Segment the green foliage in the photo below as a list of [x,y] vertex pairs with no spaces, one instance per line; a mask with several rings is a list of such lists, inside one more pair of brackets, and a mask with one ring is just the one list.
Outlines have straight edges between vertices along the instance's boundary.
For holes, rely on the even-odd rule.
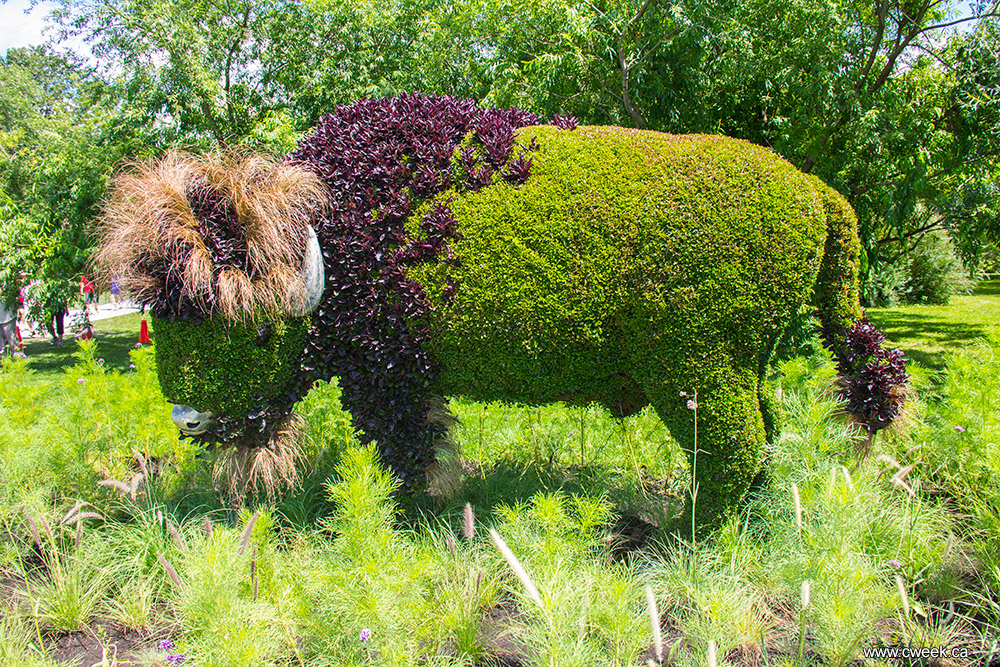
[[198,523],[192,522],[185,529],[186,553],[177,554],[174,563],[183,587],[176,595],[181,622],[188,631],[186,647],[200,664],[216,667],[244,667],[272,663],[291,650],[296,624],[294,601],[295,574],[277,561],[270,517],[266,512],[252,515],[245,513],[243,527],[216,526],[207,538]]
[[0,63],[0,219],[4,230],[0,234],[0,280],[16,288],[23,285],[17,274],[22,272],[41,282],[31,295],[41,309],[67,304],[75,293],[73,280],[85,270],[90,242],[88,226],[94,216],[114,163],[121,159],[130,146],[125,136],[116,141],[107,141],[113,111],[102,98],[104,87],[91,70],[71,54],[57,52],[45,46],[10,49]]
[[829,188],[817,186],[817,191],[827,214],[827,235],[821,267],[817,278],[814,292],[824,330],[826,341],[837,358],[845,357],[848,352],[843,334],[861,316],[859,284],[859,258],[861,247],[858,235],[856,216],[848,203]]
[[[572,407],[560,404],[527,407],[496,402],[486,404],[457,398],[450,401],[449,407],[459,420],[452,433],[465,460],[483,466],[515,466],[522,468],[541,467],[542,472],[575,466],[585,471],[607,470],[620,475],[621,493],[641,487],[644,478],[669,479],[686,464],[682,450],[669,434],[653,409],[646,407],[636,414],[618,420],[601,406]],[[490,475],[498,475],[501,471],[494,469]]]
[[[50,666],[45,650],[56,622],[70,628],[78,617],[106,617],[171,638],[191,662],[208,665],[467,665],[502,660],[498,646],[513,647],[521,664],[635,665],[652,641],[642,593],[645,582],[655,590],[671,664],[699,666],[712,640],[720,658],[741,654],[794,664],[803,627],[806,663],[851,664],[863,647],[896,640],[921,646],[968,645],[988,656],[1000,619],[993,593],[1000,580],[995,544],[1000,517],[997,478],[997,342],[992,341],[950,356],[947,371],[917,374],[921,400],[914,403],[904,428],[882,434],[868,463],[854,462],[855,433],[830,395],[836,369],[826,353],[783,362],[773,400],[785,423],[780,437],[767,445],[769,481],[696,548],[640,522],[622,530],[622,515],[632,509],[618,497],[612,472],[619,466],[645,492],[655,485],[679,486],[676,444],[659,449],[666,435],[650,409],[617,423],[597,406],[522,407],[454,401],[463,421],[458,437],[483,474],[468,474],[461,494],[473,501],[475,536],[467,540],[457,528],[461,504],[432,499],[433,516],[397,506],[394,479],[379,465],[374,447],[355,447],[334,385],[321,385],[300,405],[317,448],[346,452],[328,489],[331,505],[304,506],[294,528],[275,509],[196,511],[181,519],[176,496],[208,497],[209,481],[192,478],[173,495],[160,492],[192,453],[178,443],[156,387],[151,349],[135,351],[136,370],[117,374],[95,360],[93,347],[82,347],[77,367],[47,383],[38,382],[22,361],[5,363],[0,375],[0,452],[5,464],[0,471],[0,567],[33,584],[0,604],[0,662]],[[107,522],[85,518],[79,544],[67,494],[87,494],[95,467],[127,480],[138,468],[131,447],[147,452],[152,481],[140,483],[136,499],[106,488],[93,501]],[[540,593],[539,607],[486,534],[491,525],[503,537]],[[79,460],[62,453],[73,430],[84,425],[107,437],[77,444]],[[644,543],[623,544],[636,524],[654,536]],[[111,435],[105,422],[129,422],[128,435]],[[26,517],[32,516],[43,545],[39,557]],[[907,592],[908,615],[894,580],[898,574]],[[580,425],[585,425],[584,466],[579,463]],[[811,582],[809,604],[800,598],[804,580]],[[799,497],[801,525],[796,520],[794,487]],[[158,556],[177,572],[178,587]],[[532,475],[539,469],[552,470],[540,482]],[[60,406],[79,401],[78,413]],[[315,519],[332,508],[328,522]]]
[[714,16],[718,29],[710,39],[698,69],[704,83],[698,99],[709,108],[720,132],[769,146],[807,172],[818,175],[846,196],[859,217],[863,252],[863,280],[875,279],[885,264],[892,264],[919,236],[933,229],[947,229],[963,240],[963,257],[972,258],[996,227],[993,223],[997,206],[995,137],[998,131],[997,22],[994,5],[986,2],[971,12],[960,12],[958,3],[912,5],[904,2],[885,2],[876,8],[865,2],[803,2],[799,0],[741,0]]
[[[678,393],[696,390],[702,399],[700,442],[706,453],[695,473],[701,492],[703,518],[717,517],[741,499],[758,469],[765,435],[757,389],[776,342],[814,283],[827,230],[828,211],[818,199],[817,187],[840,216],[831,216],[841,250],[831,258],[827,299],[833,317],[844,319],[855,309],[849,208],[838,197],[766,150],[722,138],[674,136],[617,129],[584,127],[571,131],[542,127],[523,129],[517,138],[524,146],[537,139],[530,179],[520,187],[500,183],[479,192],[446,193],[464,239],[452,244],[461,266],[440,265],[411,271],[438,308],[432,323],[431,349],[444,366],[439,392],[490,401],[601,403],[614,414],[630,414],[650,401],[683,448],[694,446],[693,419]],[[444,297],[449,279],[459,286],[453,303]]]
[[947,367],[942,376],[935,407],[912,436],[912,441],[901,441],[900,447],[920,446],[913,455],[920,476],[944,488],[974,520],[982,532],[981,551],[988,565],[997,563],[995,552],[988,544],[992,544],[1000,524],[1000,490],[992,471],[1000,464],[1000,344],[994,335],[991,339],[949,356]]
[[526,594],[523,585],[508,568],[505,586],[515,594],[528,618],[527,640],[538,664],[550,665],[633,664],[640,651],[649,645],[649,626],[640,585],[633,571],[625,565],[604,565],[599,548],[611,510],[601,498],[556,493],[538,493],[525,503],[498,506],[495,513],[499,521],[496,529],[513,552],[538,591],[541,607]]
[[82,526],[77,533],[70,527],[58,524],[53,528],[40,519],[40,525],[36,527],[41,539],[41,554],[44,566],[42,572],[22,571],[27,579],[26,587],[27,601],[37,621],[49,629],[59,632],[73,632],[82,630],[95,614],[107,584],[107,575],[87,559],[82,558]]
[[[849,665],[875,638],[875,624],[903,609],[893,576],[899,574],[912,594],[945,574],[965,548],[952,532],[957,526],[942,506],[907,493],[906,471],[884,460],[875,465],[857,465],[851,456],[856,439],[852,427],[838,418],[838,404],[827,392],[836,371],[825,354],[813,359],[794,359],[782,365],[784,432],[769,448],[769,485],[750,499],[745,514],[731,517],[709,541],[695,549],[679,543],[667,557],[653,562],[650,569],[660,597],[678,611],[680,629],[694,641],[695,655],[704,655],[708,640],[715,640],[720,656],[737,646],[783,646],[786,653],[796,654],[800,629],[805,629],[805,649],[830,664]],[[763,612],[767,605],[791,610],[793,633]],[[916,599],[910,601],[912,620],[931,611]],[[954,599],[959,592],[953,589],[933,603]],[[802,599],[802,583],[809,580],[809,601]]]
[[[50,15],[65,39],[85,37],[92,52],[107,69],[102,72],[120,106],[120,134],[136,136],[154,146],[187,143],[207,147],[213,145],[234,145],[254,137],[255,148],[287,148],[287,117],[282,113],[283,91],[279,84],[287,79],[279,70],[289,65],[287,58],[299,51],[291,45],[297,29],[282,24],[302,20],[292,3],[214,2],[132,3],[109,0],[96,3],[66,1]],[[291,54],[282,52],[289,45]]]
[[909,276],[902,288],[902,302],[907,303],[927,303],[943,305],[948,303],[953,295],[970,293],[972,285],[965,267],[955,253],[951,241],[941,233],[925,236],[908,257]]
[[907,254],[900,256],[894,264],[883,266],[871,284],[870,299],[873,305],[890,306],[901,304],[922,304],[945,305],[956,295],[968,294],[975,285],[968,271],[957,254],[952,240],[942,232],[936,232],[920,237]]
[[309,326],[309,318],[283,319],[262,323],[243,323],[217,319],[206,320],[197,324],[154,318],[152,322],[156,342],[156,364],[161,387],[170,401],[220,416],[243,417],[259,396],[270,397],[283,394],[297,365]]
[[19,667],[53,667],[56,663],[48,658],[42,649],[37,644],[37,637],[17,609],[2,607],[0,615],[0,660],[6,665],[15,665]]
[[[479,651],[475,639],[478,614],[495,596],[496,586],[483,571],[486,566],[467,544],[452,554],[443,547],[442,536],[423,532],[415,534],[394,528],[397,507],[391,495],[399,482],[380,466],[375,445],[348,450],[337,470],[340,480],[327,487],[338,508],[325,526],[335,534],[332,546],[318,552],[310,588],[310,607],[316,610],[309,649],[338,662],[322,664],[361,664],[367,661],[388,665],[452,664]],[[364,642],[358,637],[363,629],[369,629],[371,638]],[[454,661],[443,657],[461,651]]]
[[816,636],[816,650],[831,664],[847,664],[856,658],[862,646],[871,640],[872,624],[903,604],[895,590],[892,575],[898,573],[910,587],[944,572],[962,548],[953,535],[953,522],[941,507],[913,496],[906,479],[907,471],[893,461],[863,467],[850,462],[854,441],[847,426],[835,424],[836,404],[821,394],[825,389],[822,380],[796,386],[795,377],[801,377],[801,361],[786,365],[790,387],[785,393],[789,431],[775,446],[772,486],[754,502],[752,511],[766,517],[766,531],[771,535],[772,583],[792,597],[800,596],[802,580],[810,580],[811,603],[800,611]]
[[84,231],[113,166],[127,156],[155,153],[169,146],[245,146],[281,153],[304,131],[340,103],[415,91],[466,96],[489,105],[522,107],[546,117],[569,112],[589,124],[618,124],[665,131],[722,133],[769,147],[807,172],[818,175],[848,198],[861,220],[865,293],[920,234],[937,228],[951,232],[968,267],[976,266],[985,243],[997,243],[998,177],[996,145],[1000,132],[1000,55],[997,18],[990,3],[978,3],[971,13],[954,0],[916,5],[896,0],[878,6],[860,1],[751,0],[675,4],[637,0],[551,3],[504,0],[396,0],[381,3],[340,0],[259,3],[186,0],[172,3],[68,0],[49,15],[56,41],[62,48],[85,42],[100,66],[43,48],[12,49],[0,78],[4,186],[22,218],[47,225],[43,236],[61,249],[50,276],[57,279],[84,269],[89,241]]
[[76,365],[53,383],[39,384],[24,360],[4,361],[0,377],[0,431],[4,436],[0,448],[5,464],[0,472],[0,502],[15,504],[21,499],[30,499],[29,506],[35,506],[60,488],[71,487],[75,496],[84,500],[94,500],[98,493],[96,482],[103,479],[131,479],[134,472],[134,450],[162,461],[162,474],[158,480],[164,491],[172,489],[191,472],[197,447],[191,443],[178,440],[176,429],[170,421],[170,409],[159,390],[151,349],[136,349],[131,354],[133,368],[124,374],[108,370],[93,341],[80,341]]

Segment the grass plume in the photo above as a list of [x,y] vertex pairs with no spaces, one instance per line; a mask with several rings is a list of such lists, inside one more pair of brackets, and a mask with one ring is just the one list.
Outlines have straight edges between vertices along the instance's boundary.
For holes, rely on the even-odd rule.
[[471,541],[476,537],[475,517],[473,508],[471,503],[466,503],[463,512],[463,534],[466,541]]
[[657,665],[663,662],[663,647],[658,608],[651,586],[647,585],[645,589],[647,608],[651,628]]
[[[243,156],[236,153],[212,153],[200,157],[173,150],[160,158],[137,163],[114,179],[103,212],[95,265],[103,277],[118,276],[123,287],[131,291],[139,303],[154,304],[170,296],[169,276],[183,276],[183,297],[195,302],[205,313],[219,312],[232,319],[242,320],[261,314],[273,314],[298,308],[306,297],[299,275],[305,248],[306,225],[320,213],[327,200],[325,186],[310,170],[288,163],[277,163],[260,156]],[[216,240],[206,237],[206,222],[200,211],[206,198],[235,215],[235,234],[242,252],[226,261],[212,251]]]
[[184,588],[183,584],[178,574],[171,563],[161,554],[157,552],[156,558],[167,573],[178,589],[178,590],[183,592]]
[[220,452],[213,471],[214,483],[236,504],[241,504],[250,492],[263,492],[270,501],[277,498],[283,491],[296,488],[302,483],[297,467],[303,456],[302,445],[304,437],[304,419],[292,412],[275,427],[267,445],[262,447],[235,446],[223,448]]
[[492,540],[512,570],[525,588],[529,598],[538,605],[540,609],[546,609],[537,588],[520,562],[496,530],[490,527],[489,533]]

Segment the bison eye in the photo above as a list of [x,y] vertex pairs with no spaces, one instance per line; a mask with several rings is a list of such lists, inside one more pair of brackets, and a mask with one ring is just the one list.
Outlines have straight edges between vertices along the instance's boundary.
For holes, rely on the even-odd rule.
[[272,327],[270,323],[265,323],[257,328],[257,332],[256,343],[258,347],[263,346],[269,341],[272,335]]

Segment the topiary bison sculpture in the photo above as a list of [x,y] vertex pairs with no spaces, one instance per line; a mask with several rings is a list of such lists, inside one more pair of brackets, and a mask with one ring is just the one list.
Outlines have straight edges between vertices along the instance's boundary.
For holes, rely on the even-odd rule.
[[690,447],[694,421],[681,392],[698,395],[698,510],[703,519],[717,518],[742,498],[759,469],[771,414],[763,382],[770,356],[794,313],[813,293],[831,344],[859,316],[857,266],[859,248],[854,214],[842,196],[760,146],[719,136],[679,136],[613,127],[579,127],[565,117],[548,126],[521,110],[483,110],[470,101],[416,95],[358,102],[328,115],[286,160],[274,165],[258,158],[170,156],[119,178],[105,216],[99,260],[152,309],[159,377],[182,432],[241,451],[243,474],[271,459],[284,462],[278,476],[293,475],[287,453],[295,431],[292,406],[318,380],[340,379],[343,400],[364,440],[378,441],[384,459],[410,489],[424,486],[446,432],[441,396],[524,402],[600,403],[621,417],[651,403],[676,440]]

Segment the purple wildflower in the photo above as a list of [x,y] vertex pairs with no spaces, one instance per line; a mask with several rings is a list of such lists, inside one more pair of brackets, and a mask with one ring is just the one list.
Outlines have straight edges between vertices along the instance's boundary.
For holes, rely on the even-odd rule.
[[102,358],[98,358],[97,361],[97,363],[101,364],[105,363],[105,360]]
[[359,636],[359,641],[363,642],[367,642],[370,637],[372,633],[370,629],[365,628],[360,631]]
[[77,383],[81,384],[85,383],[85,379],[83,378],[81,378],[77,380]]
[[893,560],[889,560],[887,564],[894,569],[898,569],[902,567],[902,565],[898,560],[892,559]]
[[137,367],[133,364],[130,364],[129,366],[130,370],[135,370],[136,368]]
[[169,639],[163,639],[158,644],[158,649],[165,652],[174,647],[173,642]]
[[137,349],[141,349],[142,347],[142,343],[137,342],[135,345],[136,350]]
[[954,427],[956,432],[962,433],[966,432],[966,429],[960,425],[957,425]]
[[186,658],[184,654],[174,654],[166,656],[166,661],[173,664],[178,665],[182,664]]

